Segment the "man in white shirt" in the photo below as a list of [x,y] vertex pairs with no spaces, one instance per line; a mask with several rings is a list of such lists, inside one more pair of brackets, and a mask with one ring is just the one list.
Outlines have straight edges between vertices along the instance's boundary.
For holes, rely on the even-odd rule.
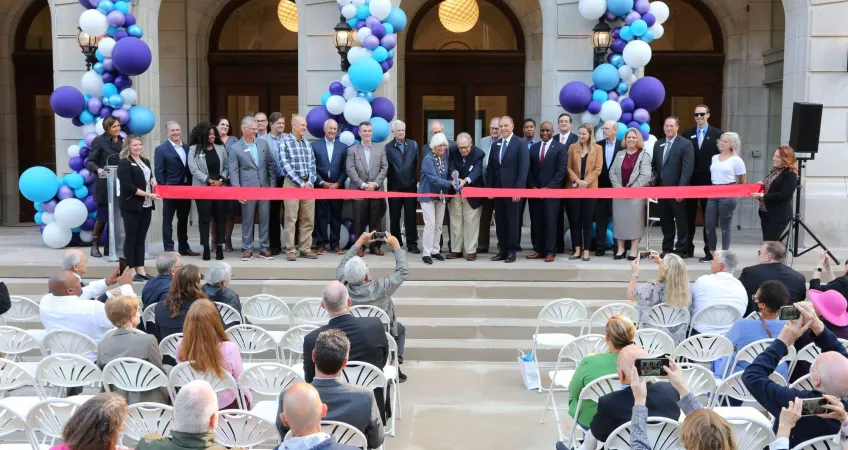
[[[83,292],[80,279],[71,271],[62,271],[50,278],[48,282],[49,293],[43,297],[40,303],[40,318],[47,333],[57,330],[70,330],[79,332],[88,336],[99,343],[106,332],[115,327],[106,316],[104,303],[79,298]],[[127,283],[120,286],[122,295],[134,295],[131,284]],[[96,361],[96,353],[92,352],[84,356],[92,361]]]
[[[748,303],[748,296],[745,288],[739,280],[732,275],[738,263],[738,256],[729,249],[715,252],[715,257],[711,262],[711,274],[699,277],[691,288],[691,292],[693,304],[693,318],[700,311],[710,306],[721,305],[729,306],[737,310],[741,316],[745,313]],[[721,327],[700,324],[693,327],[698,333],[714,333],[723,334],[726,330]]]
[[77,249],[70,249],[64,252],[62,263],[62,268],[73,273],[80,280],[82,287],[82,294],[78,297],[85,300],[91,300],[96,299],[105,293],[107,297],[111,295],[108,292],[109,286],[116,284],[130,284],[132,280],[132,273],[127,270],[122,278],[117,268],[112,272],[108,278],[97,280],[87,284],[82,281],[82,277],[87,273],[87,257],[83,252]]

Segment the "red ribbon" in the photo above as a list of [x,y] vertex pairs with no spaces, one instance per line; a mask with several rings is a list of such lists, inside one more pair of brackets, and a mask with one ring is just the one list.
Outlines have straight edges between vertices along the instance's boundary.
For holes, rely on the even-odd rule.
[[[759,184],[732,184],[711,186],[647,187],[625,188],[567,189],[508,189],[467,187],[462,190],[462,198],[545,198],[549,199],[580,198],[621,199],[642,199],[727,198],[746,197],[753,193],[763,192],[763,186]],[[461,197],[456,195],[423,194],[415,193],[336,189],[269,188],[251,187],[167,186],[157,185],[154,192],[166,199],[225,200],[292,200],[369,199],[435,197]]]

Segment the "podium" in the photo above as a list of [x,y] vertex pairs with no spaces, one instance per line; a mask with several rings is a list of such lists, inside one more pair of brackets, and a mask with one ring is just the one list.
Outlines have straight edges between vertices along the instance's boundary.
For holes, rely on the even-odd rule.
[[108,203],[109,215],[108,228],[109,262],[116,262],[124,257],[123,252],[125,232],[121,211],[119,207],[120,185],[117,176],[117,165],[111,165],[105,167],[102,177],[106,178],[107,183]]

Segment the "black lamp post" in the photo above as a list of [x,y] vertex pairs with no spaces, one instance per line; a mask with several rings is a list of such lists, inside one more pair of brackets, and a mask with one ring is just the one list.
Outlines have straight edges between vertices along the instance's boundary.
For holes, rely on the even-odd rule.
[[343,16],[340,16],[340,21],[334,28],[334,36],[333,38],[335,47],[336,47],[341,58],[341,68],[343,72],[347,72],[350,66],[350,63],[347,58],[347,54],[354,42],[354,32]]
[[91,36],[83,31],[78,27],[79,32],[78,37],[78,42],[82,52],[85,56],[87,70],[90,70],[93,64],[97,63],[98,61],[95,55],[101,37]]
[[594,68],[606,62],[606,56],[612,42],[611,29],[602,16],[593,29],[594,64]]

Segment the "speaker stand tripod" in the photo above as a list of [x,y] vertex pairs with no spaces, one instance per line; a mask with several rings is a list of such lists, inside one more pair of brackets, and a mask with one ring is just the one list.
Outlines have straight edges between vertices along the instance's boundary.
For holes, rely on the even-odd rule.
[[[806,160],[798,159],[799,169],[798,184],[795,195],[795,212],[793,217],[790,221],[788,229],[781,237],[781,241],[786,240],[787,254],[794,258],[799,257],[819,247],[821,247],[836,264],[840,264],[837,259],[827,248],[824,244],[810,229],[804,222],[801,213],[801,200],[802,178],[806,163]],[[801,228],[817,243],[800,251]]]

